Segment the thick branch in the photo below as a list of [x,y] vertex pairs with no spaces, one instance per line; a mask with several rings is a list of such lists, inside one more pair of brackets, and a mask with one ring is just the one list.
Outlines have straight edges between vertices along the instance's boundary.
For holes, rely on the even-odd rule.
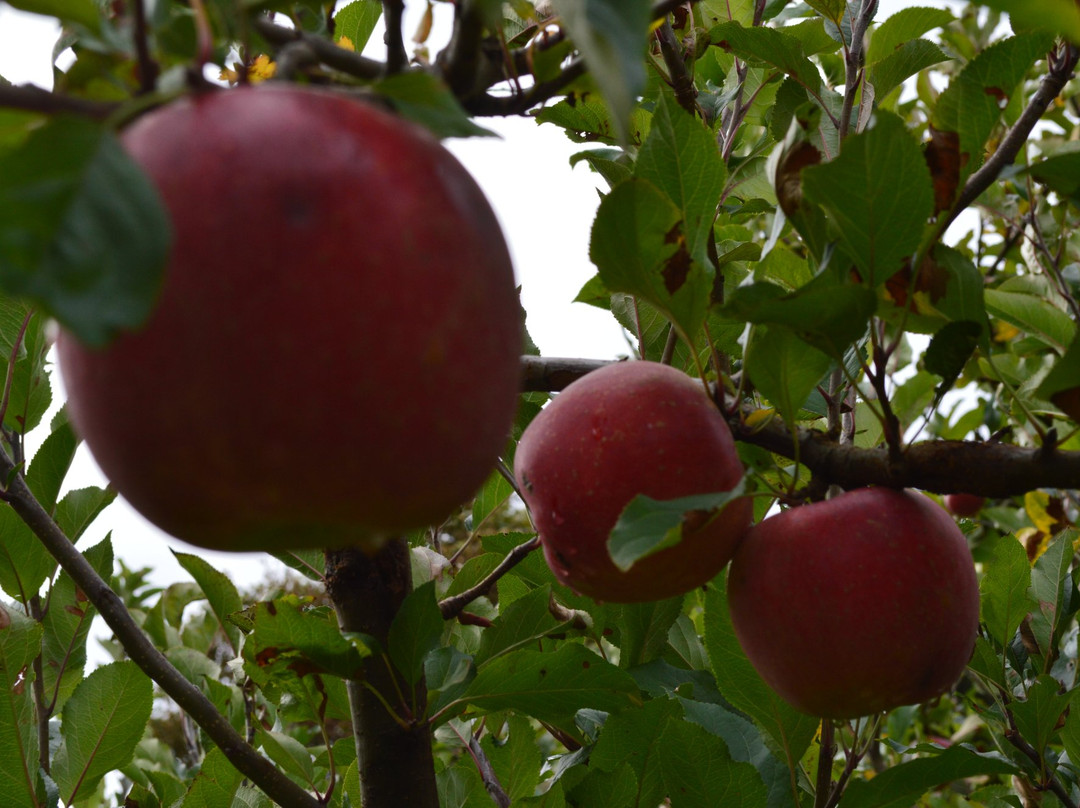
[[1043,78],[1028,105],[993,153],[979,169],[970,176],[948,215],[938,227],[942,234],[952,221],[996,181],[1002,170],[1013,162],[1028,139],[1034,127],[1070,79],[1080,57],[1080,49],[1072,45],[1064,45],[1060,56],[1050,55],[1050,70]]
[[[747,428],[740,413],[728,419],[736,440],[760,446],[789,459],[797,459],[825,482],[849,489],[869,485],[917,488],[936,493],[970,493],[995,498],[1019,495],[1038,488],[1080,489],[1080,451],[1019,447],[1001,443],[984,443],[942,440],[922,442],[904,448],[896,459],[891,460],[887,448],[864,448],[832,442],[824,433],[800,428],[795,437],[778,417],[763,428]],[[556,391],[607,362],[529,356],[522,359],[527,390]]]
[[121,599],[96,572],[35,498],[4,452],[0,457],[0,474],[10,481],[3,497],[86,595],[118,638],[130,658],[155,682],[202,728],[238,770],[251,780],[277,804],[291,808],[320,808],[321,804],[311,795],[299,787],[245,741],[211,702],[168,661],[135,624]]
[[17,109],[50,115],[61,114],[74,114],[100,120],[105,119],[119,108],[120,104],[109,102],[101,102],[53,93],[33,85],[0,85],[0,107]]
[[297,42],[301,42],[308,46],[322,64],[350,75],[365,79],[377,79],[385,73],[385,65],[379,61],[364,57],[357,53],[339,47],[327,39],[290,28],[279,26],[262,17],[256,17],[253,21],[254,29],[272,45],[281,47]]
[[475,0],[461,0],[456,6],[454,25],[450,42],[439,56],[438,62],[447,84],[459,99],[466,98],[475,93],[477,78],[484,55],[481,45],[484,31],[484,16],[480,3]]

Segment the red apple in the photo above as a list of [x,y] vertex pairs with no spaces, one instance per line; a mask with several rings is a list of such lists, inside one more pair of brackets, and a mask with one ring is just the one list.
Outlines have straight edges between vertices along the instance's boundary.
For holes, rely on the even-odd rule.
[[972,517],[979,513],[986,503],[986,498],[978,495],[963,493],[946,494],[944,498],[944,503],[947,509],[956,516],[965,517]]
[[675,596],[709,581],[729,560],[752,518],[751,502],[743,497],[729,502],[715,518],[696,529],[686,522],[682,542],[643,559],[625,572],[616,567],[609,554],[608,537],[623,509],[640,493],[659,500],[732,490],[744,474],[725,419],[698,381],[668,366],[642,360],[607,365],[570,384],[530,423],[518,444],[514,471],[539,534],[549,566],[560,581],[580,593],[607,602],[645,602]]
[[144,329],[121,336],[102,351],[84,347],[66,333],[59,337],[59,360],[74,425],[117,490],[151,521],[187,542],[222,550],[264,550],[376,543],[374,537],[440,521],[481,484],[507,441],[519,387],[520,317],[511,262],[494,213],[465,169],[431,135],[383,110],[330,92],[280,85],[196,94],[143,116],[122,134],[122,144],[155,183],[172,218],[174,244],[159,305]]
[[921,493],[865,487],[829,500],[794,508],[765,519],[751,529],[736,554],[729,571],[728,594],[732,621],[741,646],[760,675],[778,694],[802,712],[827,718],[853,718],[931,699],[947,691],[960,676],[973,650],[979,618],[979,594],[974,564],[965,538],[945,510]]

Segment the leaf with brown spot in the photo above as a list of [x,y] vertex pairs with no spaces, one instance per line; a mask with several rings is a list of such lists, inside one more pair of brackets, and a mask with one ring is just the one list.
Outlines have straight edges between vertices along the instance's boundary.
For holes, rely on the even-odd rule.
[[924,148],[924,156],[932,177],[935,204],[934,215],[951,207],[956,196],[962,167],[966,164],[968,155],[960,153],[959,136],[957,132],[941,131],[930,125],[930,139]]
[[809,141],[801,140],[786,149],[780,159],[776,173],[775,188],[780,207],[788,218],[795,216],[803,204],[801,173],[803,168],[821,163],[822,156],[820,150]]
[[680,221],[665,235],[665,243],[673,243],[677,245],[675,253],[665,260],[661,273],[668,293],[673,295],[685,284],[693,261],[687,249],[685,239],[682,234],[682,222]]

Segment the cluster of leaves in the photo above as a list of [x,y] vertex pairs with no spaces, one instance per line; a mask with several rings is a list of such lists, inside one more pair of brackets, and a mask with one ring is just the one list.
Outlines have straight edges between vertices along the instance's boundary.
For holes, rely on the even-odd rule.
[[[93,343],[146,318],[168,246],[167,222],[104,120],[178,93],[208,61],[243,77],[275,51],[277,71],[313,82],[361,85],[442,135],[483,134],[466,112],[504,112],[563,96],[532,113],[587,146],[577,157],[605,182],[589,253],[598,271],[578,299],[608,310],[632,335],[637,354],[715,377],[727,392],[761,516],[777,498],[797,499],[812,470],[800,465],[794,426],[815,427],[856,448],[901,451],[909,437],[1004,439],[1053,451],[1080,449],[1080,272],[1075,261],[1080,155],[1073,146],[1080,119],[1069,85],[1080,21],[1069,0],[982,3],[961,13],[913,7],[875,23],[872,2],[705,0],[657,16],[648,0],[554,0],[546,22],[534,3],[459,2],[463,31],[474,23],[485,59],[469,61],[464,36],[423,68],[385,74],[360,56],[382,10],[378,3],[156,3],[149,20],[117,4],[27,0],[19,5],[63,19],[76,62],[58,75],[53,101],[0,85],[0,284],[12,296],[0,309],[0,349],[8,357],[1,418],[4,448],[39,503],[75,541],[112,497],[105,489],[60,492],[78,442],[61,411],[42,426],[50,405],[45,318],[20,300],[33,302]],[[679,599],[631,606],[596,604],[560,586],[535,551],[495,581],[502,560],[533,537],[505,515],[513,487],[495,473],[476,499],[464,527],[470,550],[450,561],[427,533],[412,537],[414,585],[384,641],[339,631],[333,610],[317,597],[293,594],[249,600],[198,556],[177,555],[192,580],[157,591],[114,562],[108,538],[83,554],[122,597],[140,630],[235,730],[299,786],[333,807],[360,802],[348,681],[373,657],[397,669],[407,687],[379,695],[399,724],[433,731],[440,803],[447,808],[496,804],[563,806],[851,806],[1080,804],[1080,723],[1075,716],[1078,583],[1076,491],[1043,492],[995,503],[967,528],[982,571],[982,630],[969,673],[947,699],[837,728],[796,712],[768,690],[743,655],[729,622],[723,577]],[[158,701],[148,678],[119,645],[114,663],[84,672],[93,605],[11,508],[0,509],[0,586],[12,603],[0,608],[0,704],[12,731],[0,733],[0,797],[15,805],[102,805],[117,783],[131,806],[268,805],[206,731]],[[790,452],[754,445],[754,432],[774,417],[791,431]],[[479,586],[484,592],[447,620],[445,603]],[[284,35],[256,13],[287,12],[296,30]],[[26,464],[23,437],[39,426],[49,434]],[[288,559],[318,581],[323,564],[315,554]],[[517,434],[544,400],[525,396]],[[996,470],[953,483],[977,491]],[[1025,120],[1032,108],[1044,123],[1035,136]]]

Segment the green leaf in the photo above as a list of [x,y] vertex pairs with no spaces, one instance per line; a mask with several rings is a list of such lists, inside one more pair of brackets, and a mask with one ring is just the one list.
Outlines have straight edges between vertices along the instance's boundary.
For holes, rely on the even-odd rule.
[[591,769],[584,779],[570,790],[568,796],[574,806],[604,806],[604,808],[637,808],[640,804],[638,778],[629,763],[624,762],[611,772],[607,772],[597,769]]
[[631,143],[631,114],[646,83],[644,56],[648,40],[651,0],[553,0],[553,4],[569,36],[581,54],[609,109],[620,144],[625,146]]
[[[86,596],[66,572],[62,572],[50,589],[47,609],[42,624],[44,631],[42,645],[42,682],[46,703],[53,703],[55,712],[61,712],[67,699],[82,680],[87,659],[87,640],[93,619],[97,612]],[[106,539],[83,552],[85,558],[105,581],[111,581],[113,564],[113,548],[110,540]]]
[[629,764],[636,775],[638,783],[638,798],[634,808],[651,808],[661,803],[666,795],[660,756],[657,742],[667,724],[678,717],[678,706],[670,699],[653,699],[637,709],[628,710],[609,716],[590,755],[589,766],[607,772],[615,772],[624,764]]
[[1065,723],[1061,735],[1061,740],[1071,761],[1080,760],[1080,711],[1072,709],[1066,717]]
[[767,400],[776,406],[787,423],[794,423],[796,414],[833,364],[832,359],[807,343],[789,329],[779,326],[754,326],[746,349],[745,366],[752,382]]
[[680,211],[663,192],[650,182],[636,177],[620,184],[602,200],[593,223],[590,245],[590,257],[597,267],[604,285],[610,292],[623,292],[643,298],[667,316],[688,339],[693,339],[704,320],[712,285],[712,276],[701,264],[693,262],[687,248]]
[[44,804],[44,790],[39,767],[40,762],[33,697],[33,671],[30,666],[41,650],[43,633],[40,625],[11,606],[0,604],[0,803],[13,806],[35,806]]
[[388,642],[389,655],[395,666],[410,684],[414,685],[423,677],[424,661],[428,654],[439,646],[445,624],[435,597],[435,585],[432,581],[410,592],[394,617],[389,631]]
[[231,764],[219,748],[214,747],[205,755],[199,770],[180,808],[222,808],[222,806],[232,806],[234,797],[244,779],[242,774]]
[[722,739],[732,760],[751,764],[757,771],[768,793],[767,804],[769,808],[797,808],[790,773],[787,766],[769,748],[762,733],[752,722],[720,705],[679,698],[687,720],[702,727]]
[[526,717],[510,713],[506,723],[507,737],[497,744],[492,742],[493,735],[485,736],[485,750],[504,790],[510,798],[510,805],[516,805],[522,799],[532,796],[540,782],[541,769],[544,762],[543,753],[537,744],[536,731]]
[[1024,546],[1012,536],[1004,536],[996,539],[990,547],[990,553],[983,563],[983,574],[980,581],[981,618],[989,635],[1002,649],[1008,646],[1024,618],[1035,604],[1028,593],[1031,582],[1031,569]]
[[681,542],[685,517],[709,514],[708,521],[693,524],[693,530],[700,530],[716,517],[724,506],[743,494],[744,488],[742,481],[729,491],[695,495],[662,501],[638,494],[622,511],[608,539],[608,550],[613,562],[620,570],[627,571],[636,563],[658,552]]
[[1032,612],[1030,627],[1047,667],[1054,656],[1053,652],[1062,630],[1068,600],[1065,589],[1072,557],[1072,543],[1076,536],[1072,531],[1064,531],[1055,538],[1046,550],[1036,561],[1032,569],[1031,595],[1038,605],[1038,609]]
[[962,167],[960,180],[961,186],[969,174],[980,166],[984,158],[984,147],[1009,100],[1034,63],[1044,57],[1051,43],[1050,38],[1042,34],[1017,36],[992,44],[977,54],[939,96],[931,117],[931,123],[938,131],[959,133],[961,155],[967,158]]
[[943,390],[950,389],[977,348],[979,337],[984,330],[979,322],[965,321],[948,323],[934,335],[924,354],[924,363],[927,370],[941,377],[943,381],[939,389]]
[[618,607],[619,646],[620,650],[619,665],[624,668],[633,668],[658,658],[667,646],[668,633],[681,613],[684,598],[679,596],[659,601],[622,605]]
[[352,43],[356,52],[362,52],[382,15],[382,3],[377,0],[355,0],[337,9],[333,17],[335,42],[346,36]]
[[819,719],[800,713],[785,702],[765,684],[743,652],[732,626],[726,598],[726,580],[717,578],[706,591],[704,623],[706,647],[718,687],[725,698],[736,708],[748,715],[765,730],[785,756],[787,765],[794,768],[808,748],[818,729]]
[[476,659],[478,665],[483,665],[497,656],[532,644],[563,625],[552,615],[550,605],[551,585],[542,585],[517,599],[503,609],[492,625],[483,631]]
[[79,684],[63,708],[61,728],[62,740],[52,762],[51,773],[65,801],[69,803],[93,793],[99,782],[107,773],[129,764],[149,721],[153,700],[152,682],[132,661],[123,660],[98,668]]
[[1080,11],[1073,0],[982,0],[981,5],[1008,13],[1013,27],[1018,33],[1029,30],[1037,30],[1061,35],[1074,43],[1080,43]]
[[474,531],[514,493],[511,485],[499,471],[495,470],[491,473],[481,489],[474,498],[471,512]]
[[[7,409],[4,415],[3,425],[17,434],[24,434],[36,428],[51,405],[52,399],[51,387],[46,359],[51,342],[46,332],[46,317],[39,313],[35,313],[27,319],[22,339],[23,349],[15,364]],[[6,377],[8,366],[8,353],[0,360],[0,365]],[[0,243],[3,238],[2,227],[0,223]],[[0,269],[0,285],[2,285],[2,269]]]
[[6,211],[0,223],[0,284],[8,293],[38,302],[87,345],[101,346],[121,330],[136,328],[146,320],[155,302],[169,250],[169,220],[154,187],[107,129],[81,119],[55,118],[33,132],[22,147],[0,156],[0,208]]
[[258,735],[257,742],[268,757],[286,773],[303,781],[309,785],[314,785],[315,772],[310,753],[298,740],[283,733],[263,730]]
[[[588,93],[583,96],[575,94],[569,98],[547,106],[538,111],[535,116],[538,123],[551,123],[564,129],[567,136],[572,142],[600,142],[613,145],[618,142],[619,135],[611,114],[601,98],[595,93]],[[639,107],[633,110],[629,124],[629,138],[632,145],[641,145],[645,141],[650,127],[651,113]]]
[[[1078,333],[1063,355],[1052,368],[1036,390],[1036,396],[1045,400],[1057,402],[1058,397],[1063,394],[1080,389],[1080,333]],[[1075,420],[1080,422],[1080,410],[1070,407],[1065,411]]]
[[1045,674],[1038,677],[1034,683],[1028,687],[1025,699],[1012,700],[1010,707],[1020,735],[1040,752],[1046,748],[1059,729],[1058,723],[1064,713],[1068,708],[1075,692],[1058,692],[1065,688],[1052,676]]
[[433,74],[421,71],[410,71],[390,76],[375,83],[374,89],[391,102],[398,113],[428,129],[440,138],[453,137],[496,136],[493,132],[475,124],[445,84]]
[[838,226],[840,239],[846,245],[864,280],[876,287],[901,269],[904,261],[918,249],[926,221],[933,213],[934,200],[930,174],[920,148],[902,121],[895,116],[879,112],[874,128],[845,139],[838,157],[827,163],[809,166],[802,171],[803,193],[807,200],[826,209]]
[[708,244],[727,173],[725,164],[721,158],[715,137],[700,121],[683,110],[674,99],[666,93],[661,96],[654,112],[648,138],[642,147],[635,163],[634,175],[648,181],[665,194],[682,214],[683,230],[689,253],[700,265],[708,265]]
[[36,594],[44,582],[58,565],[42,544],[10,506],[0,507],[0,586],[7,595],[25,604]]
[[46,511],[51,513],[56,504],[58,495],[75,454],[79,442],[70,423],[63,416],[58,424],[44,441],[34,456],[27,471],[26,478],[28,484],[38,501]]
[[843,800],[843,808],[908,808],[930,788],[965,778],[986,775],[1009,775],[1017,771],[1014,765],[999,756],[983,755],[963,745],[952,745],[939,754],[921,757],[895,765],[869,780],[852,779]]
[[710,42],[739,57],[753,62],[771,65],[794,79],[809,92],[816,95],[821,87],[821,77],[816,66],[804,55],[802,43],[796,38],[771,27],[746,27],[733,21],[717,25],[709,31]]
[[216,569],[200,556],[173,551],[174,556],[182,568],[190,574],[205,595],[211,610],[234,652],[238,654],[240,647],[240,632],[237,626],[227,619],[229,615],[242,609],[244,605],[243,601],[232,581],[224,574]]
[[72,23],[83,26],[91,31],[96,33],[100,31],[100,18],[97,4],[91,0],[9,0],[8,4],[17,9],[32,13],[56,18],[66,23]]
[[612,712],[631,706],[637,699],[638,688],[633,679],[625,672],[578,644],[568,643],[551,652],[520,650],[495,658],[479,672],[462,699],[478,711],[487,712],[511,709],[557,725],[573,726],[572,717],[578,709],[589,708]]
[[755,768],[748,763],[733,761],[723,740],[693,723],[670,720],[657,742],[663,777],[673,808],[714,808],[718,805],[736,805],[742,808],[765,808],[767,797],[766,788]]
[[116,499],[116,490],[94,487],[70,490],[62,497],[56,507],[55,520],[70,540],[76,541],[104,509]]
[[299,676],[314,672],[354,679],[360,670],[363,658],[371,652],[364,653],[340,632],[333,611],[327,608],[304,608],[296,597],[288,596],[269,602],[260,602],[248,611],[255,628],[244,643],[244,655],[247,665],[255,664],[259,667],[272,666],[276,669],[289,669]]
[[788,293],[776,284],[768,282],[755,282],[738,287],[720,310],[725,317],[755,324],[781,325],[795,331],[803,340],[819,350],[835,358],[842,357],[846,350],[865,336],[867,325],[877,306],[877,294],[864,284],[838,283],[825,273],[793,292]]
[[946,9],[923,6],[914,6],[900,9],[872,31],[866,55],[866,64],[873,65],[892,54],[904,44],[936,28],[942,27],[953,21],[954,15]]
[[437,773],[436,780],[440,808],[490,808],[492,800],[485,787],[475,765],[459,763]]
[[1049,302],[1033,294],[992,289],[987,289],[985,293],[986,307],[989,313],[1010,323],[1025,332],[1042,340],[1059,352],[1063,354],[1076,335],[1077,328],[1068,315]]
[[915,39],[905,43],[873,65],[870,74],[870,81],[873,86],[877,98],[884,98],[908,78],[931,66],[951,59],[939,46],[925,39]]

